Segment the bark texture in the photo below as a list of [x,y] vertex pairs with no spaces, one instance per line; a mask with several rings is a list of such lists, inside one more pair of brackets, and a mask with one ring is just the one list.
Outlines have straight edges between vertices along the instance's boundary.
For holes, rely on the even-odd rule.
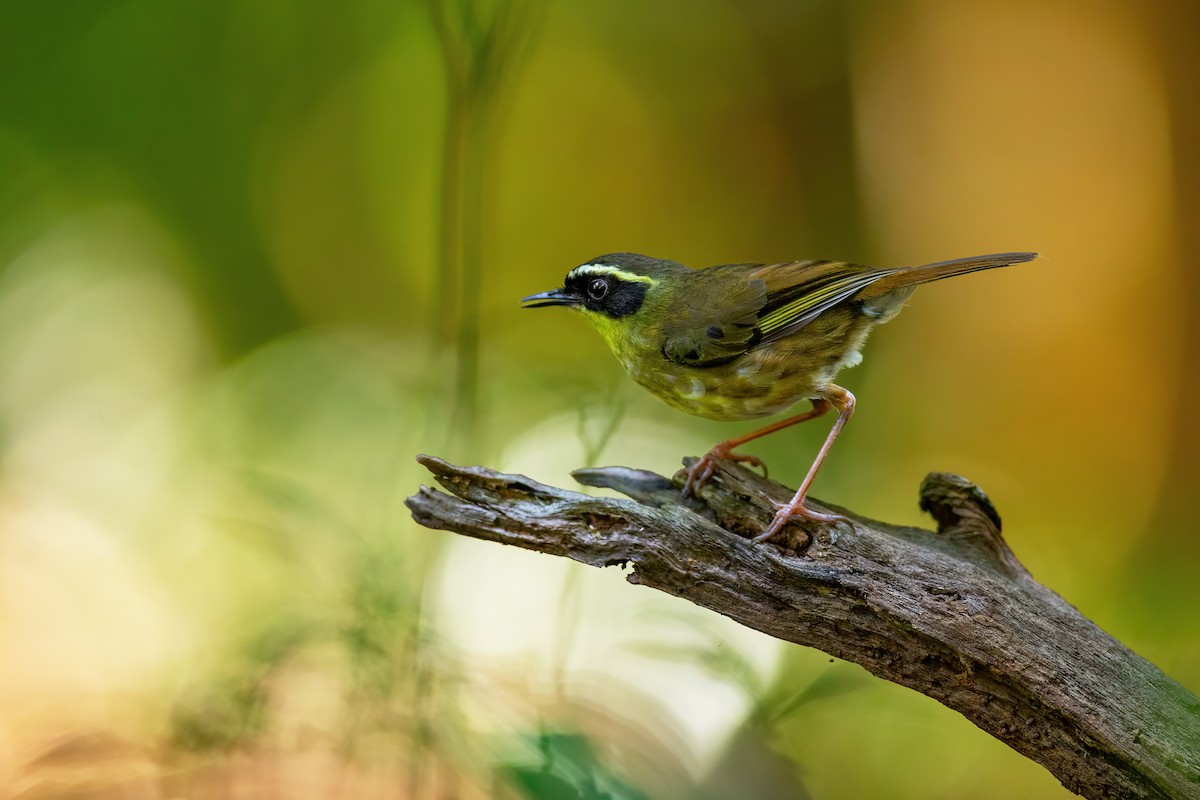
[[879,677],[915,689],[962,713],[973,723],[1050,770],[1069,789],[1088,798],[1200,798],[1200,700],[1087,619],[1061,597],[1035,581],[1003,541],[999,516],[984,493],[962,477],[934,472],[921,485],[920,504],[938,523],[938,532],[883,524],[835,507],[852,521],[847,525],[785,528],[782,542],[756,546],[748,541],[770,521],[774,503],[788,500],[793,492],[735,464],[723,464],[698,501],[681,499],[681,474],[672,479],[622,466],[577,471],[574,476],[583,484],[614,489],[633,499],[595,498],[479,467],[458,467],[433,457],[420,457],[445,492],[424,487],[407,501],[416,521],[426,526],[570,558],[593,566],[632,565],[629,582],[656,588],[718,612],[759,631],[860,664]]

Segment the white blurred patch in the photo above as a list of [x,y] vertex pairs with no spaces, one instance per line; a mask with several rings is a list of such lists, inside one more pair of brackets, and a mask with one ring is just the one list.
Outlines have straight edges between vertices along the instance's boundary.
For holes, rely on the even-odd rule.
[[[746,661],[765,683],[777,663],[780,643],[718,615],[653,590],[628,584],[620,568],[599,570],[556,558],[453,536],[431,588],[436,608],[436,627],[481,674],[512,669],[534,696],[552,697],[559,693],[599,702],[619,714],[646,719],[653,711],[637,706],[637,697],[655,697],[670,719],[660,720],[664,728],[676,730],[687,745],[696,766],[712,758],[749,709],[746,694],[730,681],[713,677],[687,652],[728,648]],[[574,414],[552,418],[514,439],[502,468],[570,488],[569,470],[580,466],[584,448],[577,433],[578,419]],[[703,453],[707,445],[681,432],[643,419],[624,418],[599,462],[659,466],[677,462],[682,455]],[[490,691],[476,678],[475,692]],[[623,710],[620,697],[630,704]]]
[[206,361],[193,315],[180,289],[166,278],[160,262],[177,258],[160,231],[133,209],[104,208],[64,222],[20,255],[0,279],[0,414],[6,422],[5,467],[12,473],[103,506],[141,507],[154,492],[171,457],[173,428],[162,415],[163,407],[194,376],[199,364]]
[[[36,741],[36,731],[78,724],[112,724],[115,699],[134,692],[143,698],[168,665],[181,660],[187,638],[167,590],[153,579],[136,536],[150,526],[182,442],[171,408],[180,391],[191,385],[206,358],[194,318],[182,292],[166,277],[179,257],[154,223],[131,208],[107,207],[84,213],[53,228],[6,267],[0,280],[0,418],[3,422],[3,484],[0,488],[0,691],[5,723],[16,740]],[[127,710],[118,721],[130,722]]]

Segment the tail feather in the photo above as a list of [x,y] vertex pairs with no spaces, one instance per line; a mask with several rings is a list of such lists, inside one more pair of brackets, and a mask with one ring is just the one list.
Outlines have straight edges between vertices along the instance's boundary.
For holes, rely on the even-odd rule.
[[1007,253],[984,255],[934,263],[915,267],[895,270],[877,280],[861,292],[859,296],[864,298],[879,297],[895,290],[972,272],[1022,263],[1036,259],[1039,254],[1032,252]]

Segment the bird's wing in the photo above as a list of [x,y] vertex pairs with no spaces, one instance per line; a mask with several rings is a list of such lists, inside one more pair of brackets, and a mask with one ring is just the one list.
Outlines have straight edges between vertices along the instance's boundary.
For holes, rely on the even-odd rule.
[[671,361],[691,367],[709,367],[729,362],[753,348],[779,340],[795,333],[817,317],[895,270],[878,269],[844,262],[822,261],[797,261],[777,264],[742,264],[713,267],[698,273],[701,288],[693,300],[685,295],[671,321],[664,326],[663,355]]
[[688,287],[663,329],[662,353],[668,360],[691,367],[708,367],[726,363],[743,354],[755,344],[761,336],[758,327],[759,313],[766,304],[768,296],[765,281],[746,277],[748,270],[761,264],[709,268],[697,274],[696,291],[688,292]]
[[757,325],[762,336],[755,344],[768,344],[794,334],[823,313],[853,296],[874,282],[896,271],[834,261],[798,261],[764,266],[752,271],[749,277],[763,281],[767,287],[767,301],[759,312]]

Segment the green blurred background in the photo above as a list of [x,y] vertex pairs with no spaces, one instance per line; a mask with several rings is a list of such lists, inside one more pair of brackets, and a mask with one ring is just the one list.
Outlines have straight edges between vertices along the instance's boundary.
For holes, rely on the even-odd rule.
[[[617,462],[666,472],[742,427],[685,418],[634,386],[584,323],[568,313],[520,311],[518,298],[557,285],[567,269],[599,253],[630,249],[698,265],[820,257],[899,266],[995,251],[1038,249],[1041,262],[926,287],[868,346],[864,365],[842,375],[860,405],[814,494],[888,521],[921,525],[915,487],[929,469],[965,473],[994,497],[1011,544],[1036,576],[1117,637],[1194,690],[1200,689],[1197,487],[1200,483],[1200,269],[1200,113],[1195,102],[1200,12],[1192,1],[618,0],[360,0],[337,4],[274,0],[3,0],[0,15],[0,795],[16,798],[777,798],[1053,798],[1069,796],[1053,777],[934,702],[810,650],[783,645],[601,571],[416,528],[402,503],[426,479],[412,459],[420,451],[521,472],[564,486],[575,466]],[[798,482],[827,429],[822,423],[755,443],[778,478]]]

